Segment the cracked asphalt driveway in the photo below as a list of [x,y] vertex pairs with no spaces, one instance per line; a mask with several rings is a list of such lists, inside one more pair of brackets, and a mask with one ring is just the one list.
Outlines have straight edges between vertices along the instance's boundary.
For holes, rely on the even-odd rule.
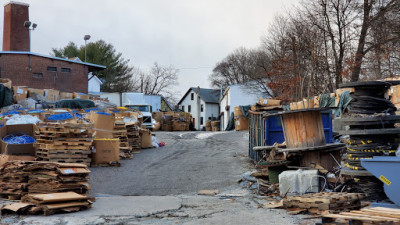
[[248,146],[248,132],[156,132],[157,139],[166,143],[166,146],[161,148],[144,149],[131,160],[121,160],[121,167],[105,167],[91,168],[90,181],[92,191],[89,193],[94,196],[98,196],[102,194],[121,195],[155,195],[159,196],[164,195],[172,195],[196,192],[202,189],[218,189],[233,185],[250,166],[250,161],[247,156]]

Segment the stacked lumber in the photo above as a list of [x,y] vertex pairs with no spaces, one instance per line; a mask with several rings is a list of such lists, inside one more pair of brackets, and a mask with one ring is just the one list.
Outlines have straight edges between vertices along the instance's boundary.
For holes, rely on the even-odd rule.
[[323,216],[323,224],[383,224],[400,224],[400,209],[396,209],[380,207],[375,207],[373,208],[363,209],[359,210],[355,210],[348,212],[342,212],[338,214],[328,214]]
[[93,137],[92,130],[93,124],[74,120],[67,122],[43,122],[38,125],[39,130],[35,132],[36,142],[35,147],[37,148],[36,153],[38,160],[55,162],[66,163],[82,163],[89,166],[92,159],[88,156],[91,154],[90,146],[92,145]]
[[30,193],[40,193],[59,192],[72,191],[81,194],[87,194],[90,188],[88,181],[90,172],[85,164],[81,164],[63,163],[43,162],[34,161],[30,162],[24,161],[12,161],[7,163],[2,167],[0,169],[0,194],[2,197],[6,197],[10,199],[18,199],[23,196]]
[[355,193],[349,193],[324,192],[320,193],[307,194],[300,196],[295,196],[289,197],[283,201],[283,208],[293,208],[306,209],[310,212],[314,213],[315,212],[329,210],[336,211],[334,210],[355,209],[359,209],[361,206],[361,199],[365,197],[365,194]]
[[21,202],[7,205],[4,205],[1,209],[2,214],[10,213],[27,214],[38,214],[51,215],[57,213],[63,213],[74,212],[86,209],[91,208],[92,203],[87,196],[78,194],[74,192],[63,192],[61,193],[32,194],[22,197]]
[[141,139],[139,130],[139,126],[133,123],[127,123],[126,125],[128,142],[130,147],[131,147],[132,152],[139,152],[141,149]]
[[129,159],[133,158],[133,156],[132,149],[128,141],[128,134],[125,122],[123,121],[125,120],[118,120],[117,117],[114,123],[114,129],[112,133],[113,137],[114,138],[118,138],[120,141],[120,158],[123,159]]

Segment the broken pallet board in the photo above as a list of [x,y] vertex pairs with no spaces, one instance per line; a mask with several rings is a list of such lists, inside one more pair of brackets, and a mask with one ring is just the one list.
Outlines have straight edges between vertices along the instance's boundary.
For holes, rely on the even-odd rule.
[[323,224],[380,224],[378,225],[396,224],[396,225],[400,224],[400,209],[395,209],[380,207],[373,207],[375,208],[364,209],[347,212],[342,212],[338,214],[330,214],[324,215],[322,220]]

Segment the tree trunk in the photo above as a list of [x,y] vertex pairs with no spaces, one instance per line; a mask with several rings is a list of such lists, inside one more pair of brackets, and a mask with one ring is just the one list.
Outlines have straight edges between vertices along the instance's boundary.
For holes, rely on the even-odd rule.
[[361,67],[363,59],[365,54],[364,49],[367,33],[370,26],[370,12],[372,8],[373,3],[370,3],[369,0],[364,0],[364,8],[363,21],[360,36],[356,53],[354,63],[354,65],[351,77],[351,81],[354,82],[358,81],[361,71]]

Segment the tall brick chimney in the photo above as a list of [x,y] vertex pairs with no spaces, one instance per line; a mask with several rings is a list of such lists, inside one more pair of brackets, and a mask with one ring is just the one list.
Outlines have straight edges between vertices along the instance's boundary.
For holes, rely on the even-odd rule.
[[29,30],[24,25],[24,21],[29,21],[29,4],[18,2],[12,1],[4,5],[4,15],[3,38],[3,51],[30,51]]

